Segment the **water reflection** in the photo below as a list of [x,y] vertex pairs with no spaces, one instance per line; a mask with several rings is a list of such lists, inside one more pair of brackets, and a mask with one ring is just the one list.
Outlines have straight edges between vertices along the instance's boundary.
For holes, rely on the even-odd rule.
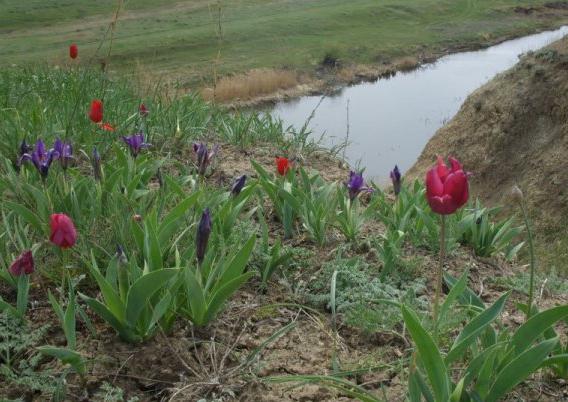
[[[397,163],[403,172],[413,164],[430,137],[443,125],[454,116],[468,95],[497,74],[513,66],[518,60],[519,55],[530,50],[536,50],[568,34],[568,26],[559,29],[504,42],[483,50],[453,54],[440,59],[415,71],[398,74],[390,78],[348,87],[322,101],[310,123],[310,127],[318,139],[321,133],[325,133],[324,141],[327,146],[335,146],[344,143],[347,131],[347,106],[349,105],[349,144],[346,155],[351,164],[366,167],[367,175],[382,183],[387,180],[389,172]],[[273,113],[283,119],[286,126],[301,127],[320,101],[321,96],[306,96],[293,101],[281,103],[274,107]]]

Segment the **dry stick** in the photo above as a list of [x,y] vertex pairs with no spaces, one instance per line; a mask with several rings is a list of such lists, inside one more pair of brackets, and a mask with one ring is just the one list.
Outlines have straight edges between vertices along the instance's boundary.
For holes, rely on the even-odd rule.
[[443,267],[445,255],[445,215],[441,215],[440,243],[440,247],[439,262],[438,268],[436,276],[436,285],[434,307],[433,317],[434,323],[434,340],[438,341],[437,340],[438,336],[438,325],[439,303],[442,285]]
[[346,150],[348,145],[350,130],[349,109],[349,105],[350,101],[348,98],[346,108],[346,135],[343,147],[343,154],[342,158],[344,163],[348,163],[346,161]]
[[531,318],[534,293],[534,275],[536,268],[536,261],[534,251],[533,238],[531,229],[529,221],[524,202],[522,198],[519,202],[527,231],[528,240],[529,244],[530,260],[530,275],[529,292],[527,310],[527,320]]

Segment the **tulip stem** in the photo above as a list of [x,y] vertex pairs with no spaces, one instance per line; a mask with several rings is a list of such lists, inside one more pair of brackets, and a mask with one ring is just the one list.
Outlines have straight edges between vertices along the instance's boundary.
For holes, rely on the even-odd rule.
[[445,229],[445,215],[441,215],[440,241],[439,262],[438,269],[436,275],[436,282],[435,295],[433,316],[434,334],[434,340],[438,341],[437,340],[438,336],[438,324],[439,304],[442,285],[443,270],[443,266],[445,257],[445,236],[446,238]]
[[524,201],[522,198],[519,202],[523,216],[524,221],[527,232],[528,241],[529,245],[530,261],[530,270],[529,291],[526,316],[527,314],[527,320],[531,318],[532,312],[533,301],[534,295],[534,278],[536,267],[536,260],[534,252],[533,239],[532,233],[528,216],[525,206]]

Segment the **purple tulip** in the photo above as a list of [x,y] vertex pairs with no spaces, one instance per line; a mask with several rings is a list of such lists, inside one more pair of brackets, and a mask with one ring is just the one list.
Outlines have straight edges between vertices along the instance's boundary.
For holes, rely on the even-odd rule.
[[54,159],[59,159],[62,169],[66,170],[72,160],[74,159],[72,155],[72,147],[70,143],[66,143],[62,141],[58,138],[54,144]]
[[390,176],[393,186],[395,196],[396,195],[400,194],[401,184],[401,174],[399,170],[397,165],[395,165],[394,169],[390,172]]
[[209,208],[206,208],[203,213],[200,221],[198,226],[196,240],[196,253],[199,264],[202,262],[205,256],[208,242],[211,231],[211,225],[212,227],[210,212]]
[[102,177],[101,158],[96,147],[94,147],[93,150],[91,163],[92,163],[93,170],[93,174],[96,181],[100,181]]
[[122,138],[125,143],[129,146],[131,153],[133,157],[137,157],[141,150],[152,145],[144,142],[144,134],[141,132],[128,136],[123,136]]
[[349,179],[346,184],[346,186],[349,192],[349,199],[354,200],[360,192],[365,191],[371,191],[366,185],[362,173],[358,173],[351,170]]
[[220,147],[217,144],[213,146],[212,150],[210,151],[205,143],[200,142],[200,143],[193,143],[193,149],[196,155],[198,168],[198,174],[202,176],[205,174],[208,167],[218,152]]
[[243,175],[238,178],[235,181],[232,187],[231,192],[232,196],[237,196],[242,190],[245,184],[247,177],[246,175]]
[[46,179],[49,171],[49,168],[53,160],[58,156],[54,149],[46,150],[44,142],[42,140],[38,140],[33,151],[34,152],[23,154],[20,160],[23,161],[31,161],[34,165],[40,174],[40,175],[44,181]]

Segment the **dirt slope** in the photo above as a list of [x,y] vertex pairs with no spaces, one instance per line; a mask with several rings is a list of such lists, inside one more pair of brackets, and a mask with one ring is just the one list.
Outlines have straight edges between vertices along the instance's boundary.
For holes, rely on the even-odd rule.
[[516,66],[501,74],[469,96],[456,116],[431,139],[408,175],[412,177],[421,177],[438,155],[454,155],[464,163],[466,169],[473,173],[471,180],[473,194],[492,204],[503,204],[510,209],[509,189],[516,183],[526,195],[531,217],[536,224],[540,248],[547,260],[546,264],[555,264],[559,270],[567,272],[568,248],[568,213],[568,37],[538,51],[524,55]]

